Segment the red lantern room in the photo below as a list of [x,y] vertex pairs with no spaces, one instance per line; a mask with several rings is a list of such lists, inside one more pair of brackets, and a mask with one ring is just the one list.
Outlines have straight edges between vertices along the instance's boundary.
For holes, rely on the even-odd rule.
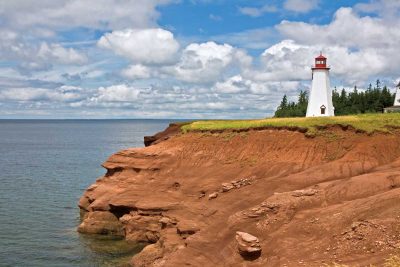
[[315,70],[313,69],[325,69],[329,70],[331,68],[327,67],[327,58],[322,55],[322,51],[321,54],[317,57],[315,59],[315,66],[311,69]]

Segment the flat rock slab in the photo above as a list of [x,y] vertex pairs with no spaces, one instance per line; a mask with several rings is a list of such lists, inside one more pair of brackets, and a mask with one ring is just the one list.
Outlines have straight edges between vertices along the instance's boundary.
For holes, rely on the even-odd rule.
[[236,239],[239,253],[246,259],[252,257],[256,258],[260,256],[261,254],[261,247],[259,243],[259,239],[256,237],[248,233],[240,231],[236,232]]

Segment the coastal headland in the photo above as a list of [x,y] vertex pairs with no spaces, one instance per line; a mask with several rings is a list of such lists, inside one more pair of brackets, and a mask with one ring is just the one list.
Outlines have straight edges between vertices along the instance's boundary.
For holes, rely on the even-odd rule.
[[86,190],[79,203],[82,221],[77,230],[83,233],[116,235],[133,242],[142,242],[150,244],[130,260],[133,266],[330,266],[336,263],[352,266],[381,266],[389,261],[396,261],[400,246],[400,114],[380,114],[327,118],[272,119],[248,121],[202,121],[183,124],[172,124],[164,132],[145,138],[146,148],[131,148],[117,152],[102,164],[107,173]]

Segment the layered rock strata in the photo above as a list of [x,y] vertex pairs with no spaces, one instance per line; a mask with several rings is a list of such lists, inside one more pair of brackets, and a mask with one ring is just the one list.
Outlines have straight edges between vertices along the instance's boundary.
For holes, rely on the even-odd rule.
[[[198,132],[182,134],[176,130],[159,139],[153,138],[148,147],[127,149],[112,155],[103,165],[107,173],[86,190],[79,203],[83,221],[77,230],[86,233],[121,235],[128,240],[151,244],[131,260],[133,266],[290,266],[319,266],[334,262],[362,266],[381,263],[400,248],[400,135],[379,133],[368,135],[341,128],[327,128],[314,138],[308,138],[301,132],[284,130],[262,129],[245,132]],[[258,240],[253,245],[261,253],[256,257],[243,257],[244,249],[238,250],[237,232],[252,233]]]

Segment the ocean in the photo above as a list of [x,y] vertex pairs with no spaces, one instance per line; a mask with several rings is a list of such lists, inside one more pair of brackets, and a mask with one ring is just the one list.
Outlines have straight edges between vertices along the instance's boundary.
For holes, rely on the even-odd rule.
[[170,122],[166,120],[0,120],[0,266],[120,266],[126,264],[132,256],[140,250],[141,246],[123,241],[102,237],[77,234],[76,229],[79,223],[79,211],[77,203],[84,190],[106,171],[100,166],[109,156],[119,150],[131,147],[143,147],[143,136],[153,134],[166,128]]

